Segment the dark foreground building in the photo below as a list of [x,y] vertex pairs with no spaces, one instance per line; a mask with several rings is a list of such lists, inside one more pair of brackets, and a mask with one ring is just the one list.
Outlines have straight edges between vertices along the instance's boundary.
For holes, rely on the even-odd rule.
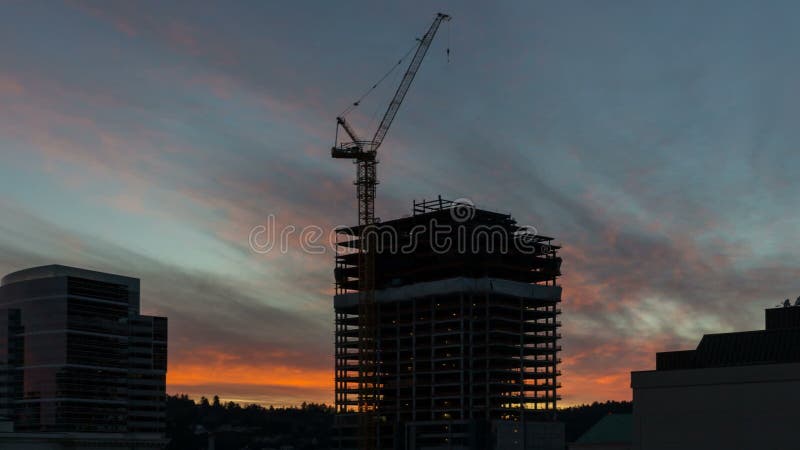
[[568,450],[632,450],[632,442],[633,420],[632,414],[609,414],[603,417],[582,435],[573,443],[569,444]]
[[0,449],[136,449],[163,448],[165,424],[165,382],[167,362],[167,318],[140,315],[139,279],[56,265],[25,269],[8,275],[0,280],[0,420],[5,427],[0,434]]
[[766,330],[704,335],[695,350],[656,353],[656,370],[632,372],[634,427],[634,450],[680,449],[685,450],[728,449],[781,449],[798,448],[800,440],[795,412],[800,404],[800,306],[766,309]]
[[[518,226],[511,216],[441,200],[414,205],[414,215],[382,223],[376,228],[375,291],[378,368],[377,432],[380,449],[428,449],[496,450],[564,449],[563,425],[555,421],[559,371],[558,319],[561,288],[558,284],[561,260],[551,239]],[[337,412],[336,449],[358,448],[357,400],[370,385],[359,371],[359,269],[360,227],[341,230],[336,259],[335,334],[335,403]]]

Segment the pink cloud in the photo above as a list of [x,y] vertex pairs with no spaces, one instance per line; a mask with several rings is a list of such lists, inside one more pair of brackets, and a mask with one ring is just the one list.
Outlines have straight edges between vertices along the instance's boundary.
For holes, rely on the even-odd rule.
[[25,91],[22,83],[15,78],[7,74],[0,73],[0,96],[18,96],[22,95]]
[[128,20],[124,15],[113,14],[101,7],[96,6],[89,2],[78,0],[66,0],[68,4],[75,8],[112,24],[115,29],[120,32],[129,36],[134,37],[138,35],[139,33],[132,21]]

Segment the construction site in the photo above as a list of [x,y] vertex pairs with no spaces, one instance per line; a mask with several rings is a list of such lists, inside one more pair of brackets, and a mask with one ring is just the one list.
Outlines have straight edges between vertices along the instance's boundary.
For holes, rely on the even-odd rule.
[[[524,450],[564,448],[564,428],[554,417],[559,396],[559,317],[561,261],[554,240],[519,224],[509,215],[476,208],[467,202],[438,199],[413,203],[411,216],[380,222],[375,216],[378,151],[441,24],[451,18],[440,12],[422,38],[378,128],[371,139],[362,139],[344,116],[360,104],[360,99],[337,118],[337,134],[331,157],[352,160],[356,166],[357,225],[339,229],[335,265],[335,399],[336,419],[334,448],[367,450],[400,449]],[[339,142],[339,129],[348,136]]]

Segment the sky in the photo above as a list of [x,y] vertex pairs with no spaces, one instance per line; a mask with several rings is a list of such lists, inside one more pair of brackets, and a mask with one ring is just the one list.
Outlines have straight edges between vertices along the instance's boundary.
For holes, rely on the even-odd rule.
[[[380,158],[377,215],[385,219],[410,214],[413,199],[466,197],[482,208],[508,213],[563,245],[562,405],[631,398],[629,371],[654,369],[656,351],[693,348],[704,333],[763,328],[763,309],[800,295],[800,176],[800,126],[800,77],[798,3],[718,1],[423,2],[315,1],[280,2],[0,1],[0,274],[51,262],[140,277],[144,313],[170,317],[168,391],[252,403],[283,405],[333,401],[333,253],[304,251],[299,230],[314,225],[325,231],[356,220],[353,164],[330,158],[336,116],[394,65],[426,30],[438,10],[454,16],[443,25],[382,147]],[[348,117],[363,134],[375,128],[403,71],[398,69]],[[287,234],[285,251],[254,252],[249,245],[251,229],[268,223]]]

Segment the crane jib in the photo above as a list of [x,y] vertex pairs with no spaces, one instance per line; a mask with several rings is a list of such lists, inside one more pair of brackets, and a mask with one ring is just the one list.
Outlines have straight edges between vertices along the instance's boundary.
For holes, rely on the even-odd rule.
[[[367,141],[359,139],[356,133],[343,116],[337,117],[337,136],[339,126],[346,132],[350,139],[348,143],[336,143],[339,149],[356,145],[374,152],[380,147],[401,105],[442,22],[450,20],[450,16],[439,12],[433,22],[419,43],[412,59],[386,111],[371,140]],[[336,152],[334,146],[333,157],[340,158],[357,157],[355,152]]]

